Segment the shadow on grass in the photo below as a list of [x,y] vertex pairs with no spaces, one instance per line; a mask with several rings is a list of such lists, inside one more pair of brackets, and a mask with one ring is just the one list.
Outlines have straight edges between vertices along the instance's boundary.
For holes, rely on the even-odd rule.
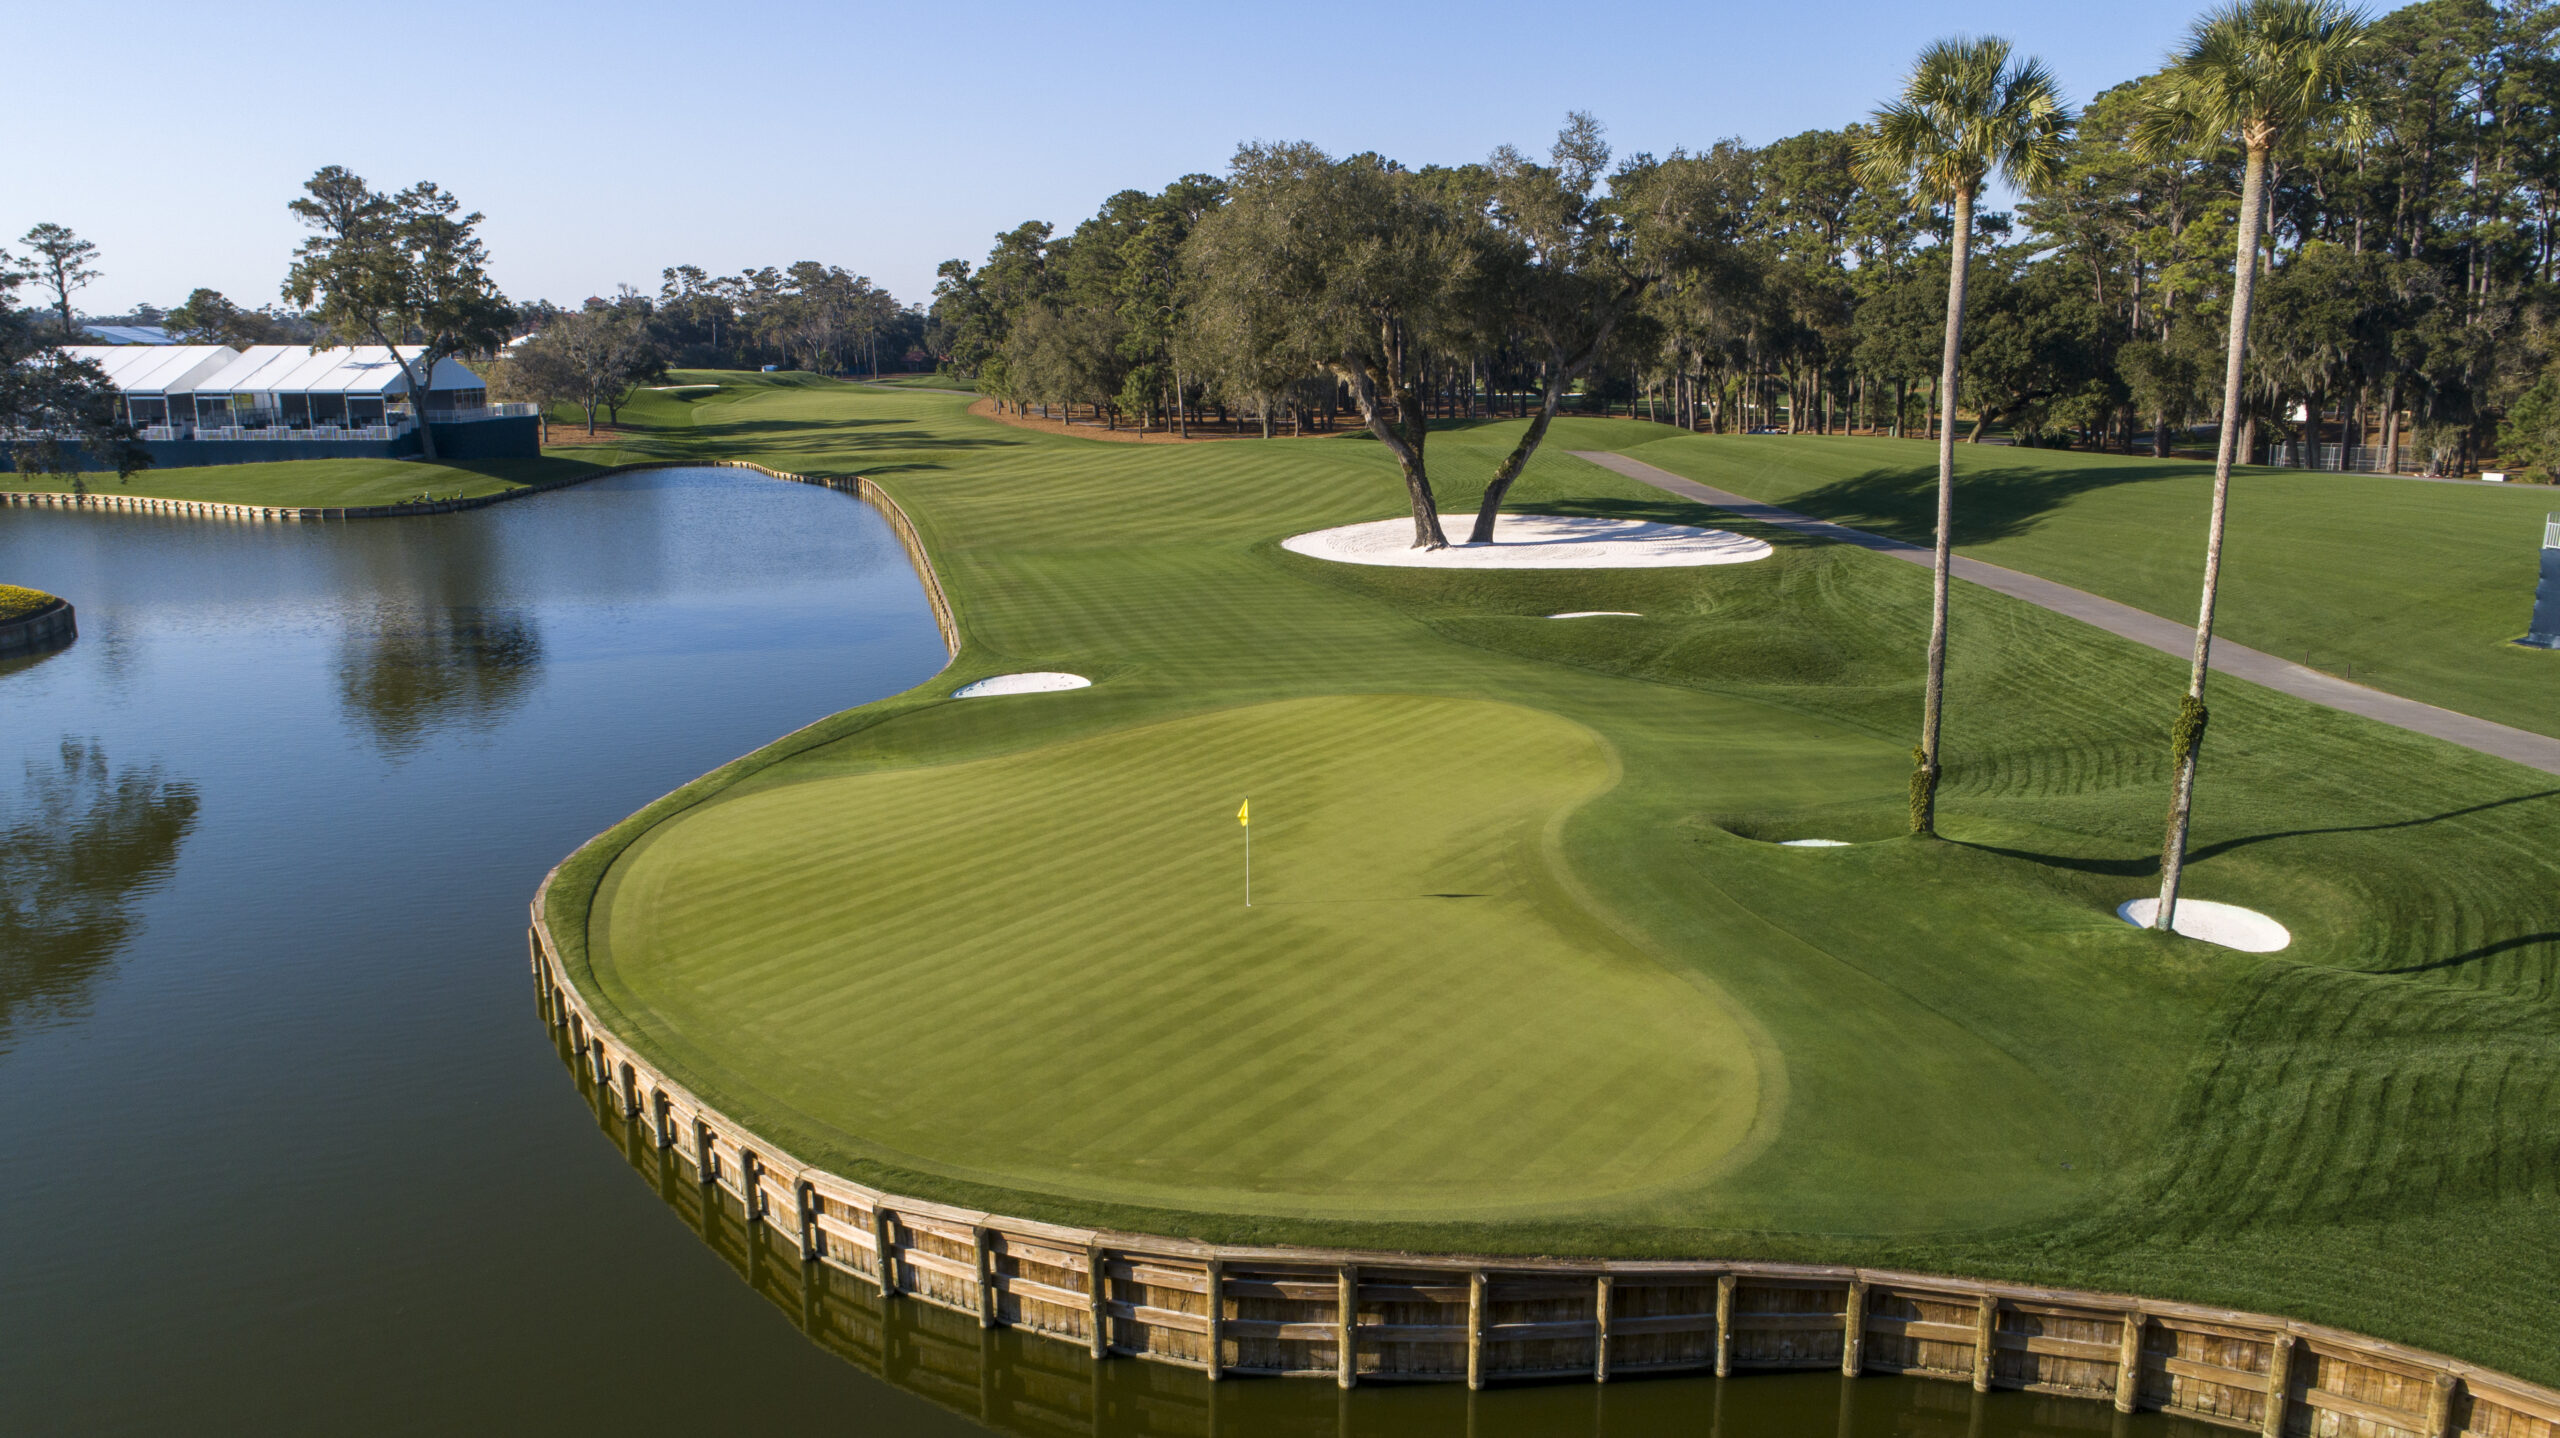
[[2505,952],[2548,944],[2560,943],[2560,931],[2546,931],[2516,936],[2479,946],[2465,952],[2413,965],[2372,971],[2384,975],[2410,975],[2454,968],[2487,959]]
[[[1960,548],[2022,535],[2047,515],[2086,494],[2127,485],[2199,477],[2193,463],[2126,461],[2040,465],[2001,454],[2007,465],[1958,471],[1953,542]],[[1924,544],[1934,536],[1937,470],[1933,459],[1912,465],[1873,469],[1820,486],[1785,501],[1787,507],[1828,520]]]
[[[2284,839],[2334,834],[2383,832],[2410,829],[2539,800],[2560,798],[2560,788],[2518,795],[2420,817],[2377,823],[2275,831],[2231,839],[2191,849],[2187,857],[2190,864],[2251,846]],[[2132,859],[2106,859],[2046,853],[1950,839],[1968,848],[2052,867],[2112,877],[2147,877],[2159,874],[2159,860],[2155,854]]]

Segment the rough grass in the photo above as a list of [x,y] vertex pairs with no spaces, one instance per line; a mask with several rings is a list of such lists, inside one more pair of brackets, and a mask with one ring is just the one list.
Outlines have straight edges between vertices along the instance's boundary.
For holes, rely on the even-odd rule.
[[[2560,735],[2560,654],[2514,646],[2531,616],[2544,514],[2560,507],[2560,493],[2547,488],[2450,485],[2371,475],[2249,469],[2234,476],[2218,634],[2386,690],[2541,733]],[[2197,608],[2211,467],[2187,462],[1959,444],[1957,544],[1961,553],[2070,584],[2191,625]],[[1637,443],[1653,427],[1621,422],[1605,443],[1693,479],[1838,521],[1926,543],[1934,530],[1935,449],[1920,442],[1840,437],[1679,435]]]
[[28,587],[0,583],[0,623],[27,617],[57,602],[56,596]]
[[[1029,1215],[1214,1237],[1502,1251],[1814,1257],[2108,1287],[2289,1312],[2560,1379],[2560,1303],[2546,1277],[2560,1222],[2560,875],[2550,842],[2560,797],[2549,777],[2234,683],[2219,691],[2189,892],[2264,908],[2293,926],[2296,945],[2265,960],[2125,928],[2107,910],[2152,887],[2178,663],[1970,587],[1959,593],[1944,843],[1898,838],[1928,576],[1896,561],[1774,533],[1771,561],[1712,570],[1467,575],[1330,566],[1277,550],[1287,533],[1395,512],[1393,470],[1374,445],[1337,439],[1151,448],[1089,444],[969,422],[959,400],[759,377],[647,415],[637,448],[883,478],[925,530],[969,641],[953,668],[920,691],[840,716],[653,805],[566,864],[551,900],[574,977],[628,1038],[799,1153],[885,1186]],[[1598,420],[1567,425],[1522,482],[1520,504],[1560,512],[1716,522],[1718,517],[1563,455],[1660,430]],[[1266,818],[1255,856],[1284,887],[1269,914],[1220,899],[1245,789]],[[1068,668],[1100,682],[1069,694],[947,702],[971,678],[1023,668]],[[1434,438],[1450,489],[1491,469],[1514,430],[1485,424]],[[1546,621],[1560,609],[1638,609],[1638,620]],[[1873,841],[1825,851],[1764,842],[1800,835]],[[2474,491],[2406,485],[2453,507]]]
[[[391,459],[326,459],[143,470],[122,483],[111,472],[79,475],[91,492],[284,507],[349,507],[394,504],[427,494],[439,499],[480,496],[558,479],[604,467],[591,453],[579,452],[572,457],[476,461],[447,464]],[[19,475],[0,482],[4,487],[43,492],[69,492],[72,476]]]

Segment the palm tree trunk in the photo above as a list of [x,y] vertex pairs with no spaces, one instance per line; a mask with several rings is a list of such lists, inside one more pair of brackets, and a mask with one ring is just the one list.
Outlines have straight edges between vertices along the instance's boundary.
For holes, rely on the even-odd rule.
[[2254,259],[2264,221],[2265,148],[2253,145],[2247,153],[2235,271],[2235,288],[2227,343],[2226,376],[2204,571],[2190,681],[2173,734],[2174,779],[2162,857],[2162,885],[2153,927],[2167,932],[2172,926],[2181,878],[2192,809],[2194,783],[2207,717],[2204,698],[2224,541],[2229,483],[2240,429],[2232,422],[2242,404],[2245,356],[2257,268]]
[[1923,726],[1910,793],[1910,820],[1913,833],[1934,836],[1935,798],[1941,767],[1941,735],[1951,567],[1951,539],[1953,508],[1954,417],[1974,201],[1969,192],[1960,192],[1955,201],[1945,333],[1937,396],[1940,400],[1938,500],[1934,550],[1931,629],[1927,652]]

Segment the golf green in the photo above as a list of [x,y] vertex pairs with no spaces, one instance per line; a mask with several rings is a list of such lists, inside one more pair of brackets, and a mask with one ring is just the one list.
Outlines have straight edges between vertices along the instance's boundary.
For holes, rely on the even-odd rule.
[[[1336,565],[1281,550],[1286,536],[1396,512],[1393,462],[1359,437],[1131,447],[1032,433],[969,418],[965,398],[753,376],[704,376],[722,387],[634,406],[624,458],[739,458],[809,475],[869,474],[914,518],[965,641],[950,669],[917,690],[824,719],[647,807],[564,862],[546,901],[565,971],[613,1033],[773,1144],[861,1183],[1035,1219],[1201,1238],[1470,1252],[1759,1257],[1876,1264],[2127,1291],[2282,1313],[2433,1347],[2545,1380],[2560,1374],[2560,1294],[2537,1280],[2560,1229],[2560,792],[2545,775],[2231,681],[2217,684],[2187,893],[2263,910],[2295,935],[2282,954],[2250,956],[2123,925],[2113,906],[2152,891],[2181,663],[1970,585],[1956,593],[1942,841],[1902,835],[1929,575],[1893,559],[1758,526],[1608,474],[1565,450],[1624,449],[1733,487],[1793,495],[1826,442],[1688,437],[1630,421],[1565,420],[1515,492],[1523,510],[1723,527],[1772,541],[1769,560],[1717,569],[1458,573]],[[2472,489],[2254,487],[2252,536],[2287,533],[2285,505],[2331,516],[2321,567],[2431,574],[2428,539],[2503,525]],[[2075,455],[2002,458],[1994,493],[2050,492],[2035,558],[2148,551],[2193,484]],[[2329,601],[2261,537],[2231,551],[2232,582],[2270,625]],[[1504,422],[1436,430],[1431,461],[1452,509],[1466,504],[1519,432]],[[972,680],[1033,669],[1091,677],[1074,691],[954,699]],[[2528,703],[2540,672],[2491,668],[2464,682]],[[2478,595],[2429,619],[2445,633],[2489,623],[2491,574]],[[1240,800],[1254,802],[1255,907],[1245,909]],[[1841,463],[1926,455],[1879,440]]]

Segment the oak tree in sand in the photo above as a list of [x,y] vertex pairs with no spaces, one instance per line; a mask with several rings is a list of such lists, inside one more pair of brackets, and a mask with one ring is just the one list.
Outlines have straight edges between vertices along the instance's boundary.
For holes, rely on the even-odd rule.
[[2350,145],[2360,143],[2371,124],[2349,81],[2368,29],[2362,15],[2332,0],[2239,0],[2203,16],[2159,80],[2132,137],[2139,152],[2161,158],[2200,147],[2237,143],[2245,156],[2222,409],[2203,581],[2189,683],[2173,733],[2174,778],[2162,858],[2162,885],[2154,927],[2166,931],[2173,923],[2192,807],[2194,783],[2207,717],[2204,696],[2224,542],[2228,493],[2243,400],[2243,380],[2258,253],[2267,219],[2265,180],[2275,151],[2316,134]]
[[1948,292],[1941,364],[1938,487],[1931,630],[1928,644],[1922,732],[1911,789],[1911,826],[1914,833],[1933,834],[1940,759],[1953,519],[1954,421],[1967,275],[1976,205],[1987,177],[1996,171],[2022,190],[2042,189],[2059,175],[2074,118],[2050,73],[2035,59],[2015,59],[2006,40],[1986,36],[1939,41],[1922,52],[1899,99],[1881,107],[1857,143],[1861,170],[1867,182],[1881,189],[1908,180],[1920,204],[1952,206]]
[[[284,287],[284,296],[299,306],[315,306],[312,319],[346,343],[373,343],[389,349],[400,364],[426,459],[437,458],[432,426],[426,422],[424,398],[436,362],[463,352],[492,349],[506,338],[511,311],[486,273],[486,250],[476,233],[481,214],[459,214],[459,201],[429,181],[386,196],[343,167],[329,166],[316,173],[289,208],[316,232],[299,247]],[[424,350],[415,360],[399,359],[395,344],[420,343]]]
[[1448,547],[1426,468],[1425,356],[1434,347],[1455,351],[1484,274],[1485,225],[1452,211],[1418,176],[1372,154],[1336,161],[1310,144],[1247,144],[1235,156],[1227,205],[1203,219],[1184,245],[1204,322],[1250,337],[1260,352],[1307,370],[1328,372],[1347,384],[1367,428],[1398,462],[1412,506],[1416,549]]

